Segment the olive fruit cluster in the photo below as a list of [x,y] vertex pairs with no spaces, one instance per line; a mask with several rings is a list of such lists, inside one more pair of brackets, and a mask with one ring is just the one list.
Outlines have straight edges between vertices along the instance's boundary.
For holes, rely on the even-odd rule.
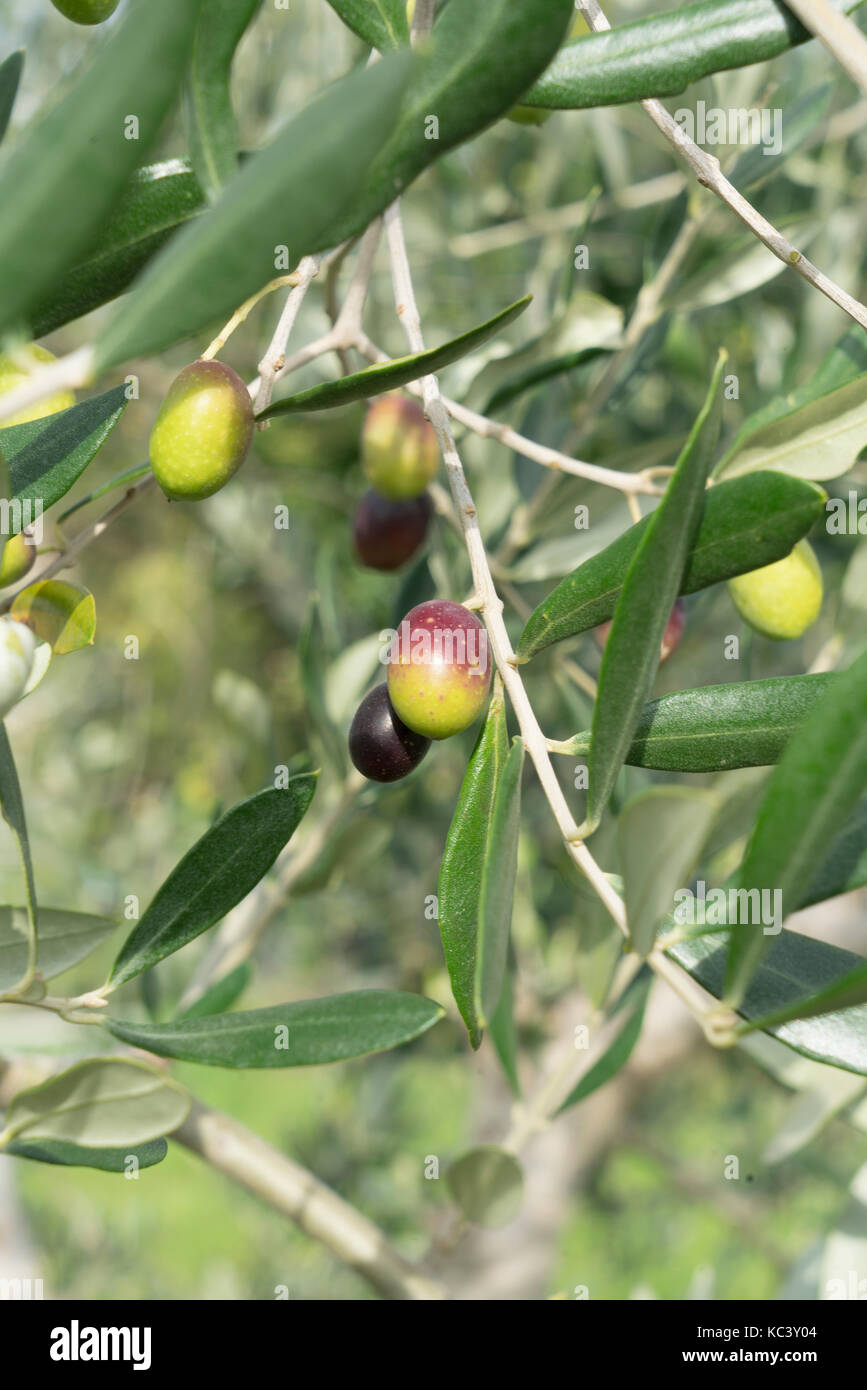
[[219,491],[241,466],[249,448],[254,424],[253,408],[248,391],[236,373],[223,362],[201,359],[184,368],[173,381],[158,412],[150,440],[150,460],[156,481],[170,500],[201,500]]
[[821,569],[812,548],[806,540],[800,540],[786,557],[771,564],[738,576],[728,582],[729,592],[741,616],[759,633],[774,640],[786,640],[800,637],[818,619],[823,597],[823,583]]
[[432,511],[430,497],[425,489],[435,475],[439,464],[439,451],[436,436],[419,405],[404,396],[388,395],[379,399],[369,408],[362,431],[361,446],[362,466],[370,487],[358,504],[353,523],[353,536],[356,555],[364,566],[384,571],[396,570],[414,555],[425,539]]
[[386,783],[401,779],[421,763],[433,740],[443,740],[467,728],[482,712],[490,686],[491,672],[486,629],[476,616],[461,605],[445,600],[432,600],[416,606],[406,615],[390,642],[387,681],[364,698],[354,717],[349,736],[350,755],[356,768],[369,779]]

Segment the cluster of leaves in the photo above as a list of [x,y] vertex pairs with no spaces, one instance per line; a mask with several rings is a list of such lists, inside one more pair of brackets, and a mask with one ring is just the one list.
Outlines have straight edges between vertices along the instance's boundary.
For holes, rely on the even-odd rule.
[[[110,317],[93,353],[95,375],[198,334],[274,278],[274,246],[285,246],[288,264],[356,235],[433,161],[487,127],[517,101],[561,108],[604,105],[679,91],[705,74],[769,58],[807,38],[797,22],[770,0],[700,4],[560,47],[572,1],[449,0],[428,54],[409,55],[404,5],[332,0],[334,10],[384,59],[339,81],[288,122],[264,148],[241,160],[228,86],[234,49],[258,8],[255,3],[202,6],[195,0],[140,0],[58,102],[25,132],[0,170],[0,330],[39,336],[132,291]],[[648,704],[671,603],[786,555],[824,513],[821,483],[846,472],[863,444],[867,393],[863,336],[847,336],[804,389],[769,403],[719,452],[724,353],[718,359],[707,396],[656,510],[572,571],[533,611],[516,646],[521,662],[613,618],[590,729],[570,742],[590,767],[586,835],[603,824],[624,763],[686,774],[775,765],[731,887],[741,891],[780,889],[787,913],[867,883],[866,746],[867,657],[858,656],[842,674],[788,677],[681,691]],[[726,809],[724,794],[680,786],[652,787],[625,805],[618,825],[630,948],[643,958],[660,948],[742,1016],[742,1034],[762,1029],[806,1055],[867,1075],[867,966],[863,959],[785,930],[773,944],[758,931],[701,923],[684,933],[667,916],[673,893],[704,859]],[[454,995],[474,1047],[489,1028],[510,1081],[517,1088],[510,932],[519,832],[523,743],[509,738],[503,694],[497,690],[468,768],[442,861],[439,922]],[[441,1006],[421,996],[377,990],[233,1012],[248,977],[243,970],[222,981],[187,1014],[145,1023],[108,1016],[103,1024],[113,1038],[160,1056],[235,1068],[311,1065],[372,1053],[416,1038],[443,1016]],[[314,778],[303,773],[232,808],[171,872],[123,946],[103,990],[105,998],[215,926],[267,873],[311,804]],[[83,1062],[12,1101],[1,1140],[9,1153],[114,1168],[133,1145],[142,1164],[159,1161],[162,1136],[184,1122],[190,1097],[159,1065],[102,1056]],[[0,765],[0,802],[21,847],[28,889],[26,908],[4,908],[0,917],[0,992],[21,998],[87,955],[115,925],[107,920],[38,907],[20,789],[5,736]],[[123,414],[125,391],[115,387],[54,417],[0,430],[10,497],[54,505],[77,483]],[[295,392],[268,407],[267,418],[325,410],[400,387],[476,351],[527,307],[523,299],[446,345]],[[93,640],[91,596],[58,583],[30,587],[13,607],[60,653]],[[614,1011],[615,1041],[564,1104],[580,1102],[624,1065],[640,1033],[649,977],[644,972]],[[511,361],[485,402],[492,411],[607,350],[596,345]],[[482,1152],[452,1176],[457,1199],[474,1210],[479,1189],[513,1189],[510,1159]],[[186,99],[190,158],[138,168],[182,90]],[[0,69],[0,125],[9,119],[22,64],[15,54]],[[103,132],[120,129],[129,109],[139,113],[142,140],[115,142],[107,159]],[[440,139],[425,139],[424,116],[440,113]],[[746,157],[736,182],[757,177]]]

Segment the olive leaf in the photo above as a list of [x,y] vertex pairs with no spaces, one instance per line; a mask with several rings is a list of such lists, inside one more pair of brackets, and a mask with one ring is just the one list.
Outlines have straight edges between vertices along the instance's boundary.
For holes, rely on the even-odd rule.
[[409,29],[405,0],[328,0],[331,6],[347,26],[360,38],[372,47],[382,52],[398,47],[407,42],[409,37]]
[[37,957],[37,905],[35,881],[24,804],[13,753],[5,724],[0,720],[0,811],[15,837],[24,874],[26,891],[25,926],[26,951],[22,968],[19,975],[8,987],[13,993],[19,982],[23,984],[35,969]]
[[624,883],[629,938],[632,949],[644,958],[651,950],[657,927],[670,910],[675,891],[689,881],[720,805],[719,799],[711,791],[680,786],[649,787],[627,801],[618,821],[618,836]]
[[[690,84],[716,72],[768,60],[813,37],[786,6],[773,0],[703,0],[624,24],[606,32],[582,36],[565,44],[539,82],[522,98],[527,105],[558,108],[585,108],[680,94]],[[864,0],[832,0],[834,8],[846,14],[856,10]]]
[[237,804],[210,828],[171,871],[122,948],[108,977],[114,989],[184,946],[211,927],[250,892],[270,868],[307,811],[315,791],[315,774],[300,774],[289,779],[285,788],[269,788]]
[[625,575],[602,659],[588,761],[587,829],[592,830],[598,826],[628,751],[659,663],[660,643],[701,525],[705,487],[719,432],[722,396],[721,386],[727,355],[720,351],[707,397],[668,483],[663,499],[651,516]]
[[157,1139],[181,1125],[190,1110],[190,1094],[158,1066],[143,1061],[110,1057],[84,1060],[35,1087],[16,1093],[7,1107],[0,1148],[11,1140],[50,1140],[96,1148],[114,1148],[124,1145],[135,1145]]
[[[751,978],[737,1008],[738,1014],[806,1057],[867,1076],[867,1005],[862,1003],[850,1008],[833,1002],[833,993],[843,981],[848,989],[854,973],[864,971],[865,958],[815,939],[784,929],[775,937]],[[694,936],[671,947],[668,953],[716,998],[723,997],[726,968],[728,934]],[[831,999],[831,1011],[816,1017],[799,1018],[799,1010],[819,994]]]
[[621,1012],[625,1015],[622,1025],[614,1038],[594,1065],[590,1067],[559,1107],[558,1114],[583,1100],[610,1080],[626,1065],[639,1039],[643,1022],[652,979],[645,966],[611,1017]]
[[[179,88],[190,47],[200,0],[133,0],[125,17],[74,76],[66,95],[38,117],[22,135],[0,167],[0,327],[15,327],[35,307],[67,268],[88,253],[144,151],[153,145]],[[138,139],[130,139],[125,132],[131,112],[135,115]]]
[[715,475],[730,477],[756,470],[779,470],[790,475],[820,481],[838,477],[848,471],[863,447],[867,433],[867,372],[830,392],[749,431],[742,431],[715,468]]
[[416,1038],[440,1020],[445,1012],[440,1005],[421,996],[396,991],[367,990],[242,1012],[183,1018],[163,1023],[141,1024],[113,1019],[105,1020],[105,1025],[115,1037],[161,1056],[209,1065],[238,1069],[277,1068],[325,1064],[386,1050]]
[[[839,678],[833,673],[812,674],[706,686],[678,691],[644,705],[625,761],[630,765],[668,771],[705,773],[776,764],[793,733]],[[590,730],[577,734],[568,744],[568,753],[578,755],[589,753],[591,737]]]
[[20,501],[32,500],[46,510],[67,493],[79,479],[117,424],[127,404],[126,387],[119,386],[60,412],[21,424],[0,428],[0,450],[8,463],[13,497]]
[[91,1168],[105,1172],[116,1172],[125,1174],[157,1165],[165,1158],[168,1146],[165,1139],[159,1138],[146,1143],[120,1148],[91,1148],[68,1142],[52,1140],[31,1141],[23,1140],[11,1140],[2,1151],[11,1156],[53,1165]]
[[[39,913],[38,957],[37,963],[40,976],[45,980],[50,980],[85,958],[115,930],[117,925],[113,920],[99,916],[62,909],[41,907]],[[0,991],[11,988],[25,973],[27,962],[27,911],[23,907],[1,906],[0,911]]]
[[[367,164],[389,134],[410,69],[410,57],[395,54],[330,86],[284,126],[269,144],[249,158],[207,212],[183,228],[151,263],[121,309],[110,322],[95,347],[95,370],[102,371],[132,356],[155,352],[230,314],[243,301],[276,277],[278,260],[284,271],[293,268],[301,258],[334,243],[333,224],[344,208],[354,204]],[[346,140],[346,110],[353,112],[352,140]]]
[[519,1212],[523,1198],[523,1171],[516,1157],[505,1149],[495,1145],[485,1145],[466,1152],[447,1169],[447,1182],[453,1198],[467,1220],[488,1227],[498,1227],[508,1224]]
[[237,46],[260,6],[262,0],[212,0],[200,13],[194,36],[185,95],[185,108],[192,167],[200,186],[212,202],[237,169],[238,130],[230,95],[230,80],[232,63]]
[[532,296],[525,296],[484,323],[437,348],[381,363],[358,372],[307,389],[292,396],[274,402],[257,418],[265,420],[285,414],[328,409],[381,394],[439,371],[473,351],[525,311],[531,301]]
[[518,738],[509,750],[503,690],[499,687],[493,695],[485,722],[469,763],[447,837],[440,873],[438,897],[440,932],[454,996],[474,1049],[481,1045],[482,1034],[498,1004],[506,966],[516,866],[523,744]]
[[19,85],[24,63],[24,50],[18,50],[13,53],[0,64],[0,143],[3,139],[7,131]]
[[[863,718],[867,702],[867,652],[841,674],[791,738],[770,781],[738,878],[739,888],[777,893],[782,917],[800,907],[821,862],[867,788],[867,724]],[[743,922],[732,929],[726,973],[727,999],[735,1005],[741,1000],[752,973],[771,943],[761,924]]]
[[17,594],[10,608],[11,616],[30,627],[43,642],[48,643],[55,654],[59,655],[78,650],[94,642],[96,622],[95,602],[91,593],[82,587],[58,579],[36,582]]
[[29,317],[33,336],[41,337],[109,302],[128,289],[140,272],[180,227],[202,212],[207,203],[204,195],[187,159],[170,159],[138,169],[125,193],[86,258],[69,267],[51,293],[30,310]]

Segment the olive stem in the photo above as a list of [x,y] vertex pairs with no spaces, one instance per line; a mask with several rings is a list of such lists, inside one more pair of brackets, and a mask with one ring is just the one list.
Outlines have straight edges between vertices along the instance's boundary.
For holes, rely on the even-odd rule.
[[835,10],[827,0],[787,0],[788,7],[795,13],[805,27],[817,37],[857,85],[867,94],[867,41],[859,28],[848,16]]

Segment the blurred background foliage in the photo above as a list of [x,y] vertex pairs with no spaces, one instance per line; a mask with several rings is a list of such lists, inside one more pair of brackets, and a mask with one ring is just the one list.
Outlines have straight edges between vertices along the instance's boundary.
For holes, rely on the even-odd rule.
[[[149,492],[83,555],[76,574],[97,596],[96,646],[56,662],[42,686],[9,719],[25,794],[41,902],[120,916],[129,894],[145,905],[167,871],[219,812],[270,781],[276,764],[322,767],[311,821],[336,800],[346,768],[324,722],[343,729],[376,671],[376,635],[429,593],[465,598],[470,574],[458,539],[440,522],[424,561],[397,578],[359,569],[350,550],[350,515],[363,486],[358,463],[359,407],[279,422],[258,433],[243,472],[220,496],[188,507]],[[448,1020],[416,1044],[381,1058],[277,1075],[180,1068],[184,1081],[303,1162],[378,1222],[412,1258],[449,1230],[445,1183],[423,1180],[426,1154],[446,1162],[474,1142],[501,1137],[509,1099],[489,1052],[472,1057],[450,1000],[436,924],[425,915],[473,732],[434,748],[420,772],[394,788],[363,790],[324,856],[266,931],[245,1007],[372,985],[419,990],[448,1005]],[[840,1220],[866,1141],[841,1120],[777,1166],[763,1157],[792,1100],[750,1057],[696,1047],[692,1036],[677,1058],[645,1076],[581,1177],[567,1181],[539,1297],[587,1285],[593,1298],[773,1298],[785,1290],[790,1269]],[[637,106],[557,114],[540,130],[502,122],[422,176],[404,202],[407,233],[428,343],[444,342],[532,289],[531,310],[481,355],[444,373],[444,388],[476,405],[499,368],[481,368],[559,324],[561,351],[616,334],[687,213],[686,181]],[[718,345],[728,346],[740,391],[724,415],[727,437],[771,395],[803,383],[847,326],[840,312],[779,265],[722,209],[707,222],[674,289],[677,300],[655,326],[592,431],[581,438],[580,409],[599,362],[567,372],[498,412],[537,440],[622,469],[672,463],[701,403]],[[50,1296],[108,1298],[270,1298],[281,1284],[293,1299],[370,1297],[354,1274],[186,1153],[171,1147],[168,1159],[135,1182],[20,1162],[17,1177]],[[809,228],[810,257],[864,297],[863,198],[867,168],[864,104],[816,43],[774,61],[701,82],[668,106],[781,107],[831,81],[826,112],[811,138],[762,186],[755,201],[776,224]],[[581,989],[600,997],[620,945],[565,857],[537,786],[527,777],[515,924],[520,1035],[531,1059],[558,1033],[557,1002]],[[506,576],[531,606],[576,562],[587,534],[574,528],[575,505],[588,504],[592,527],[630,524],[623,497],[574,479],[552,479],[499,446],[467,438],[465,456],[489,547],[495,551],[515,513],[542,484],[529,542],[511,557]],[[302,0],[283,12],[266,3],[236,56],[234,92],[245,147],[256,148],[291,110],[365,54],[323,0]],[[857,539],[814,535],[828,593],[820,622],[800,641],[778,645],[746,633],[723,588],[687,600],[688,633],[660,675],[659,690],[805,670],[841,624],[841,586]],[[39,0],[0,3],[0,54],[24,44],[28,54],[15,125],[28,118],[95,40]],[[144,458],[153,416],[173,375],[206,345],[203,340],[131,366],[141,390],[71,500]],[[549,652],[527,674],[528,687],[548,735],[563,739],[589,723],[589,704]],[[3,1010],[0,1049],[58,1053],[83,1044],[68,1026],[25,1011]],[[249,380],[280,310],[276,296],[260,304],[221,355]],[[127,985],[126,1013],[173,1007],[203,942],[158,967],[155,1000]],[[385,256],[378,258],[365,327],[383,348],[403,353]],[[314,338],[327,324],[321,287],[308,295],[292,343]],[[47,340],[58,354],[97,337],[105,310]],[[2,900],[21,896],[13,843],[0,836]],[[646,206],[617,208],[634,187],[667,175],[667,196]],[[606,870],[617,871],[615,836],[605,823],[593,845]],[[324,716],[303,657],[306,625],[324,686]],[[97,959],[59,983],[71,993],[100,979]],[[185,153],[181,116],[164,133],[161,158]],[[621,800],[660,775],[626,768],[617,794]],[[590,635],[567,648],[592,674],[600,658]],[[339,369],[327,358],[298,373],[297,388]],[[610,4],[612,24],[659,6]],[[741,635],[741,662],[723,659],[726,635]],[[740,1182],[721,1177],[728,1154],[740,1156]],[[585,207],[551,225],[551,210],[585,200]],[[859,465],[833,492],[867,485]],[[575,246],[587,245],[590,268],[572,271]],[[289,507],[289,530],[274,529],[274,508]],[[138,660],[124,657],[129,636],[139,640]],[[531,218],[512,235],[490,230]],[[850,579],[849,604],[865,600]],[[73,517],[71,532],[99,511]],[[522,619],[506,606],[514,636]]]

